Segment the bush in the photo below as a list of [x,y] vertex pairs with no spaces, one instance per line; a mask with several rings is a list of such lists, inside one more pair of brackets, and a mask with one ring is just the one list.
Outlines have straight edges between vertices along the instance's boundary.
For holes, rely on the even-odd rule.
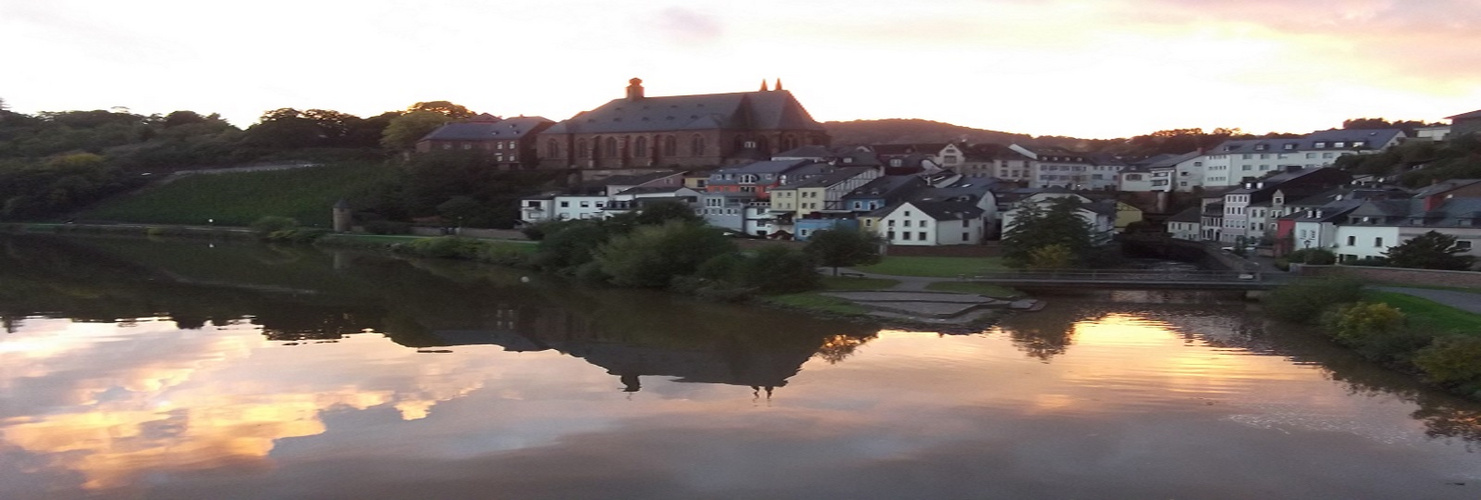
[[1294,251],[1286,256],[1286,260],[1291,263],[1298,263],[1316,265],[1331,265],[1336,263],[1336,254],[1328,250],[1319,248],[1308,248]]
[[260,237],[266,237],[275,232],[294,228],[298,226],[298,221],[289,217],[277,216],[264,216],[251,223],[249,227],[252,231]]
[[1323,317],[1326,328],[1337,340],[1353,344],[1364,344],[1368,338],[1393,332],[1404,324],[1404,314],[1396,308],[1386,304],[1357,302],[1352,304],[1334,306]]
[[402,252],[424,257],[466,259],[470,260],[478,258],[482,246],[479,242],[471,239],[454,236],[445,236],[432,238],[417,239],[405,244],[399,248]]
[[1447,336],[1436,339],[1430,346],[1419,351],[1412,362],[1421,369],[1429,379],[1442,384],[1469,388],[1470,392],[1481,391],[1481,350],[1481,337],[1467,336]]
[[771,246],[760,249],[752,256],[743,260],[738,271],[744,277],[737,282],[747,287],[753,287],[765,294],[780,294],[801,292],[818,288],[821,284],[821,277],[817,271],[817,261],[810,255],[790,248],[778,246]]
[[659,226],[638,226],[633,232],[612,238],[595,253],[594,257],[605,274],[611,276],[613,284],[626,287],[659,288],[667,287],[675,276],[694,274],[701,264],[717,255],[734,251],[734,244],[715,228],[674,220]]
[[1347,278],[1304,278],[1271,291],[1261,301],[1267,313],[1276,318],[1285,321],[1306,324],[1316,324],[1326,309],[1331,306],[1359,301],[1362,297],[1362,282]]

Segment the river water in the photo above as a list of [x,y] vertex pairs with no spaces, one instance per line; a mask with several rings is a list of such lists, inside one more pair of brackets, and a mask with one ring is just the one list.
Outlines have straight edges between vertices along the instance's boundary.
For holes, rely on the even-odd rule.
[[6,333],[0,340],[0,498],[881,498],[1481,498],[1481,406],[1419,387],[1407,378],[1372,366],[1306,332],[1265,322],[1257,305],[1213,294],[1127,291],[1045,297],[1051,306],[970,335],[892,330],[753,307],[707,304],[655,293],[586,289],[510,270],[455,262],[401,260],[366,254],[223,243],[0,236],[0,310]]

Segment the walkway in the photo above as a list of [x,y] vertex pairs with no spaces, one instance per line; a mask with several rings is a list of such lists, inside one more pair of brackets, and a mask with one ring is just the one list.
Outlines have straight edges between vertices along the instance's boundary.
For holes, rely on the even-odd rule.
[[1425,299],[1458,309],[1481,315],[1481,294],[1462,291],[1384,286],[1370,287],[1377,290],[1407,294]]
[[[913,322],[946,326],[967,326],[984,318],[994,316],[1003,309],[1024,310],[1036,310],[1043,307],[1042,302],[1034,299],[1004,300],[976,294],[936,291],[926,289],[930,284],[938,282],[959,281],[955,278],[902,276],[869,273],[849,268],[839,268],[839,276],[888,280],[897,281],[895,285],[887,289],[856,291],[822,291],[822,295],[843,299],[870,310],[870,315],[888,319],[905,319]],[[832,276],[832,268],[820,268],[819,273]]]

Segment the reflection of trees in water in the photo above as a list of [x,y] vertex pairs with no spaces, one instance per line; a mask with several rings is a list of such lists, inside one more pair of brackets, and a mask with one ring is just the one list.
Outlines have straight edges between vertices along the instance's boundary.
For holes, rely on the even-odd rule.
[[857,348],[868,342],[877,338],[877,332],[866,335],[835,334],[824,338],[821,346],[819,346],[814,356],[822,359],[831,364],[835,364],[854,354]]
[[1058,307],[1038,312],[1018,314],[1009,317],[1000,322],[999,328],[1008,334],[1014,346],[1031,357],[1047,362],[1057,355],[1064,354],[1072,342],[1074,323],[1093,318],[1090,312],[1080,308]]
[[1468,451],[1473,452],[1481,451],[1477,444],[1481,442],[1481,409],[1473,405],[1459,407],[1444,403],[1427,402],[1422,396],[1418,402],[1421,407],[1412,414],[1414,418],[1423,422],[1426,427],[1426,435],[1432,438],[1454,438],[1464,440]]

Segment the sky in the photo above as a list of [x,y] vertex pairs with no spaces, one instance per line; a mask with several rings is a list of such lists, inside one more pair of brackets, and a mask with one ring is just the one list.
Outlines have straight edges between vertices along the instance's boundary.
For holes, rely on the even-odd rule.
[[1173,128],[1239,128],[1247,132],[1307,132],[1340,126],[1348,118],[1439,121],[1481,107],[1481,0],[1108,0],[724,1],[558,0],[539,1],[267,0],[248,2],[61,0],[0,0],[0,98],[16,112],[127,108],[142,115],[184,110],[219,113],[240,127],[250,126],[266,111],[283,107],[331,109],[367,117],[422,101],[447,100],[499,116],[538,115],[559,121],[622,96],[629,78],[642,78],[649,96],[751,91],[778,77],[819,121],[914,117],[1006,132],[1098,138],[1128,137]]

